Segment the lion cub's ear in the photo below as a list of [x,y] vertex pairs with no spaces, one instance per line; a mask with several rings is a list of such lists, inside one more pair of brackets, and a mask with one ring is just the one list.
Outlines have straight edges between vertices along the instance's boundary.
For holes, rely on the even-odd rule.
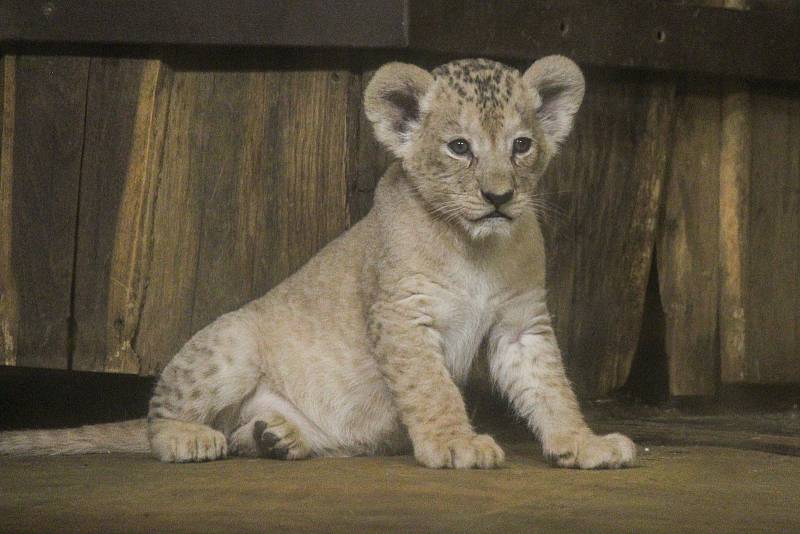
[[523,75],[523,82],[530,88],[536,92],[539,105],[537,112],[538,119],[545,133],[556,148],[566,138],[572,127],[574,115],[578,111],[584,95],[585,85],[584,78],[578,66],[571,60],[563,56],[553,55],[538,59]]
[[389,63],[378,69],[365,90],[364,101],[366,115],[373,124],[376,138],[399,157],[403,157],[404,150],[412,132],[419,124],[421,115],[420,102],[432,83],[434,78],[430,73],[416,66],[402,63]]

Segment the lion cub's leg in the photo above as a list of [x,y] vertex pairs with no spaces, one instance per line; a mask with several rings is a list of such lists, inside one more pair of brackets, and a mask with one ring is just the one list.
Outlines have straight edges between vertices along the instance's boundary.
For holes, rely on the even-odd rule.
[[209,461],[225,457],[227,453],[227,441],[224,434],[210,426],[220,412],[231,406],[236,406],[256,387],[259,374],[257,350],[255,340],[242,317],[234,313],[222,317],[198,333],[179,351],[162,372],[151,399],[148,417],[148,434],[153,454],[162,461],[171,462]]
[[504,453],[491,436],[476,433],[470,424],[462,396],[444,364],[439,335],[432,327],[425,308],[429,304],[424,298],[399,291],[396,295],[388,294],[391,299],[374,305],[371,311],[370,328],[375,344],[376,355],[384,377],[392,393],[402,421],[408,430],[413,446],[415,458],[423,465],[434,468],[496,468],[504,462]]
[[236,430],[231,436],[230,445],[230,452],[235,455],[278,459],[293,460],[303,459],[312,455],[313,450],[298,426],[276,411],[261,414]]
[[628,437],[616,433],[603,436],[596,435],[587,426],[579,409],[576,397],[566,377],[561,357],[544,300],[544,292],[540,291],[521,297],[504,309],[499,322],[491,331],[489,353],[491,374],[495,382],[511,401],[516,412],[528,421],[528,426],[540,437],[545,455],[561,467],[574,467],[586,469],[623,467],[635,461],[636,447]]

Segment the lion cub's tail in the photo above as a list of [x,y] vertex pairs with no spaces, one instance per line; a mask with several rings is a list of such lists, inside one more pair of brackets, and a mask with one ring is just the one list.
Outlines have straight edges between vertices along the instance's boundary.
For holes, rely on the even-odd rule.
[[64,429],[42,430],[31,430],[0,432],[0,455],[47,455],[126,452],[147,453],[150,449],[147,437],[147,426],[145,418],[123,422],[93,425]]

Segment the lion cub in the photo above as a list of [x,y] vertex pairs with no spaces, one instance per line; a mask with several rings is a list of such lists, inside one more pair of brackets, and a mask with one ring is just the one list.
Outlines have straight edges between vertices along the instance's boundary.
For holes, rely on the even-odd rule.
[[494,468],[504,462],[504,453],[491,437],[474,433],[458,386],[463,384],[480,345],[485,341],[491,377],[558,465],[584,468],[621,467],[634,461],[635,445],[620,433],[597,437],[585,424],[565,373],[545,302],[545,254],[535,210],[535,188],[551,157],[569,132],[584,93],[584,79],[576,64],[562,56],[541,58],[524,72],[482,59],[454,61],[429,72],[412,65],[391,62],[378,70],[365,91],[365,110],[378,138],[398,159],[381,178],[370,213],[269,293],[199,331],[165,367],[150,403],[147,432],[152,453],[161,460],[177,462],[213,460],[231,454],[291,459],[400,452],[410,445],[418,462],[432,468]]

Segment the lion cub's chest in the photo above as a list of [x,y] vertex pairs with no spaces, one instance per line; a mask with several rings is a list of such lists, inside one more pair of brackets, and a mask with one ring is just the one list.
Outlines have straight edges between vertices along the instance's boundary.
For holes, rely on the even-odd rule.
[[442,292],[436,325],[439,325],[446,365],[454,380],[461,385],[465,382],[472,362],[479,349],[482,340],[488,332],[494,321],[503,291],[502,285],[494,273],[476,268],[463,268],[455,273],[451,273],[447,284]]

